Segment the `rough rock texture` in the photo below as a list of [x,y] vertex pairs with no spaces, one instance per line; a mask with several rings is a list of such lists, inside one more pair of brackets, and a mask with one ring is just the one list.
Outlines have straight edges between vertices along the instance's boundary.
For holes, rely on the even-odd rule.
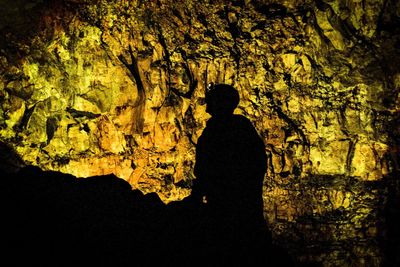
[[83,177],[113,173],[144,193],[157,192],[165,203],[180,200],[190,194],[196,142],[209,116],[205,113],[204,88],[209,82],[233,84],[240,92],[241,101],[237,112],[249,118],[265,141],[269,167],[265,180],[264,200],[265,214],[276,241],[284,244],[302,261],[320,263],[324,266],[379,266],[388,252],[379,243],[388,239],[385,213],[388,203],[397,203],[398,191],[400,116],[400,2],[393,0],[327,0],[269,1],[265,0],[209,1],[176,0],[140,1],[70,0],[46,1],[3,0],[0,22],[0,140],[13,148],[26,163]]

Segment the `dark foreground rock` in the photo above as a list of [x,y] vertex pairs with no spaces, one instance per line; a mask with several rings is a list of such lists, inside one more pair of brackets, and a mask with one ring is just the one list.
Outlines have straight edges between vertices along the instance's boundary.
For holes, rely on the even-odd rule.
[[166,266],[188,266],[202,264],[206,266],[287,266],[293,265],[288,255],[282,250],[272,245],[267,231],[264,235],[253,237],[243,237],[244,241],[251,242],[251,249],[244,252],[237,242],[219,239],[222,233],[213,229],[213,222],[202,209],[191,204],[190,199],[165,205],[156,194],[143,194],[137,190],[133,190],[127,182],[112,175],[94,177],[83,179],[77,179],[73,176],[56,172],[46,172],[34,167],[26,167],[15,173],[4,174],[1,179],[2,213],[2,250],[4,257],[0,260],[14,266],[124,266],[140,264],[150,265],[160,263]]

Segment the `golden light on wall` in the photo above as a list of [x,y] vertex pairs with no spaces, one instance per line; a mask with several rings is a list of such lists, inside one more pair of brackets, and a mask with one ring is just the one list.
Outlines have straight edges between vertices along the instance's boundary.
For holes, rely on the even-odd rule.
[[[275,234],[290,243],[300,238],[297,231],[315,243],[329,241],[342,242],[360,235],[365,247],[344,253],[344,262],[357,250],[360,258],[379,257],[379,248],[374,242],[379,234],[376,227],[380,207],[377,203],[387,187],[386,180],[398,173],[399,119],[399,29],[388,27],[398,19],[399,4],[394,1],[346,1],[215,1],[91,1],[66,0],[49,2],[33,1],[8,1],[7,18],[0,19],[1,41],[1,77],[0,140],[12,146],[26,163],[83,177],[113,173],[144,192],[157,192],[165,203],[180,200],[189,195],[193,173],[195,146],[208,118],[204,101],[205,88],[209,82],[231,84],[240,91],[241,101],[236,112],[249,118],[265,142],[269,168],[265,178],[264,199],[265,216]],[[315,256],[340,263],[334,252]],[[33,15],[23,17],[24,11]]]

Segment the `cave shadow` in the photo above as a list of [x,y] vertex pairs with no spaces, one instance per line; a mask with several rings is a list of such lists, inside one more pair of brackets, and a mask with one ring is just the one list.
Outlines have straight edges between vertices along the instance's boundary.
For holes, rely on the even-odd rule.
[[387,122],[388,135],[390,141],[390,145],[385,159],[390,165],[391,172],[382,179],[383,184],[386,189],[385,199],[382,201],[383,205],[380,215],[384,220],[382,224],[378,225],[379,241],[383,256],[383,260],[382,267],[395,267],[400,266],[400,187],[400,114],[398,111],[391,120]]
[[0,261],[8,266],[78,266],[85,264],[92,266],[126,266],[133,263],[155,263],[156,259],[150,257],[153,253],[158,254],[162,249],[166,216],[164,214],[165,206],[155,193],[145,195],[137,190],[132,190],[129,183],[113,175],[109,175],[77,179],[73,176],[52,171],[42,171],[37,167],[27,166],[15,173],[8,173],[2,172],[1,201],[2,219],[1,236],[2,248],[2,257]]
[[386,186],[387,190],[384,203],[383,208],[380,212],[380,216],[384,219],[384,222],[378,226],[378,241],[382,250],[383,258],[382,267],[395,267],[400,266],[400,219],[400,183],[399,181],[400,173],[398,170],[383,178]]
[[[265,239],[254,235],[250,238],[241,236],[247,243],[251,240],[258,243],[249,244],[255,249],[245,257],[232,254],[238,252],[238,238],[227,244],[226,233],[232,233],[236,225],[229,219],[224,221],[227,230],[221,229],[222,225],[203,207],[193,203],[193,199],[189,198],[165,205],[155,193],[144,194],[137,190],[133,190],[126,181],[111,175],[77,179],[73,176],[52,171],[42,171],[37,167],[27,166],[15,173],[2,174],[0,194],[1,198],[2,222],[1,230],[2,256],[0,261],[8,266],[79,266],[83,264],[91,266],[126,266],[134,263],[150,265],[163,264],[167,266],[184,266],[202,264],[206,266],[223,266],[232,265],[241,266],[244,261],[253,263],[248,266],[259,266],[261,260],[269,266],[289,266],[283,264],[287,259],[284,254]],[[262,232],[252,228],[254,234]]]

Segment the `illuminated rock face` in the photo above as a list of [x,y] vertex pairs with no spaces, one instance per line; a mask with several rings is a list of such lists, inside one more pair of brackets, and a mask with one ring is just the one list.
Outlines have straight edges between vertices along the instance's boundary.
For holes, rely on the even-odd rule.
[[[205,113],[204,92],[209,82],[231,84],[240,91],[241,99],[237,112],[249,118],[265,141],[269,167],[265,180],[264,198],[265,215],[277,241],[286,244],[298,258],[304,261],[331,262],[336,266],[349,262],[358,265],[378,266],[383,252],[376,243],[383,219],[379,216],[386,188],[385,179],[398,171],[400,60],[398,54],[399,30],[391,25],[399,20],[400,4],[395,1],[231,1],[94,1],[65,0],[48,5],[33,1],[10,1],[1,21],[1,80],[0,139],[13,147],[26,163],[83,177],[113,173],[144,192],[157,192],[165,202],[179,200],[189,195],[193,173],[195,146],[209,116]],[[308,249],[328,242],[336,247],[311,253]],[[307,242],[304,251],[295,250],[297,242]]]

